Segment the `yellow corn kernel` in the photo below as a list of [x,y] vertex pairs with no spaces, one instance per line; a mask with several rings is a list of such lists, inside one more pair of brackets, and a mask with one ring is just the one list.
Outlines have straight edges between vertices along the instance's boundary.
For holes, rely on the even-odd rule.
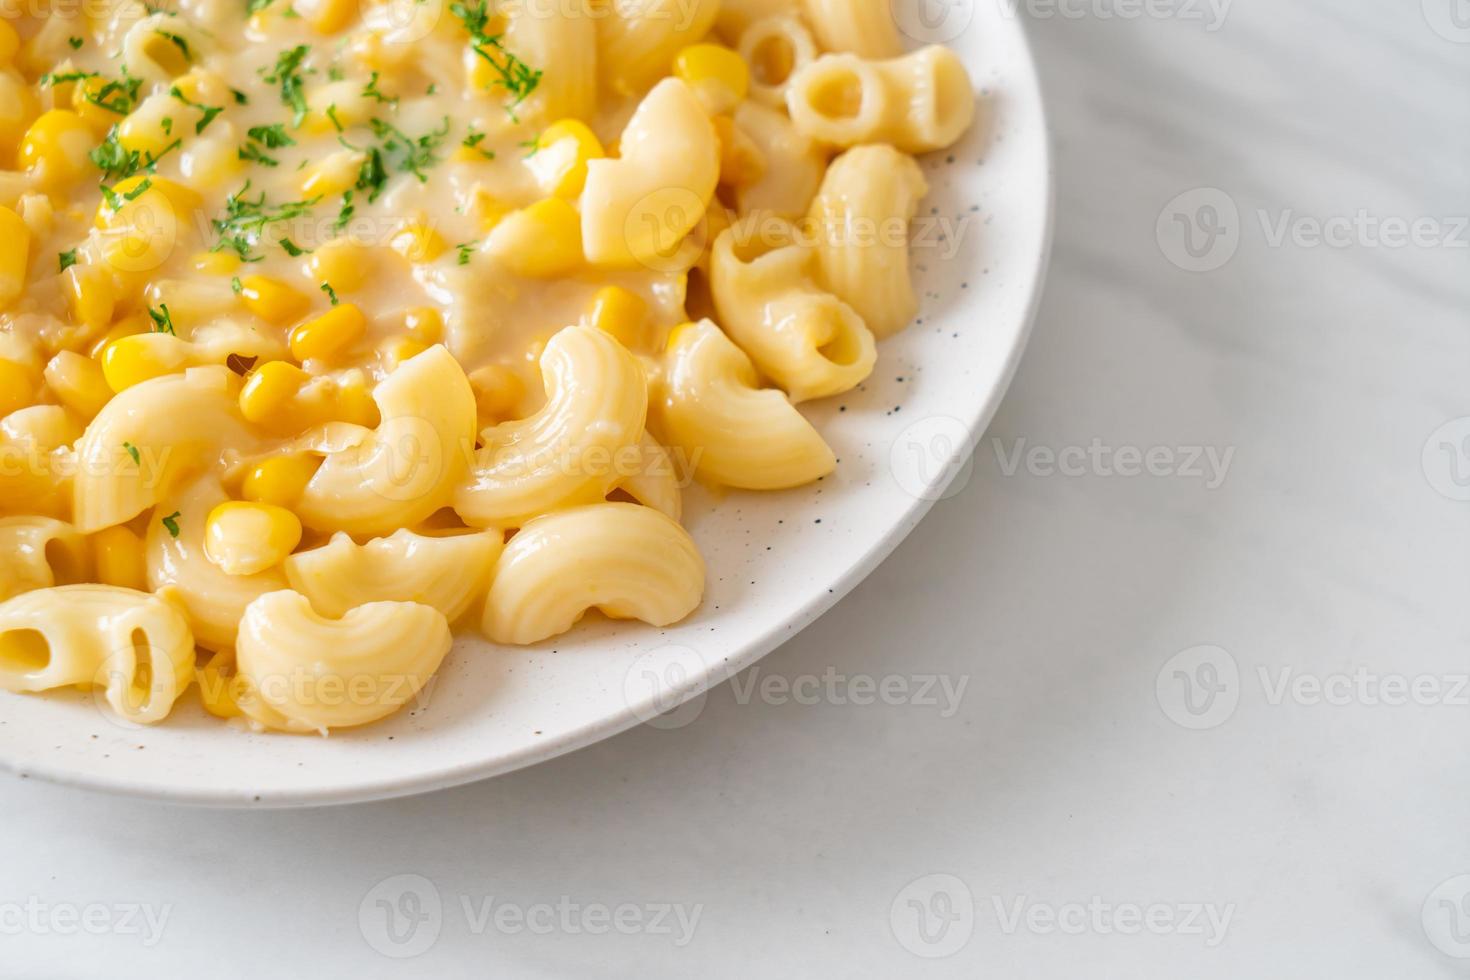
[[90,126],[95,134],[100,137],[115,123],[119,121],[118,115],[102,107],[95,102],[108,100],[102,94],[102,90],[109,84],[108,80],[100,76],[94,76],[79,80],[72,89],[71,102],[72,109]]
[[28,265],[31,234],[25,222],[16,212],[0,206],[0,310],[4,309],[20,298],[25,288]]
[[737,127],[728,115],[719,115],[712,118],[719,141],[720,149],[720,183],[730,186],[743,186],[756,182],[765,174],[766,162],[760,150],[748,136]]
[[137,313],[123,317],[115,323],[100,337],[95,340],[87,351],[88,356],[100,361],[109,347],[118,340],[126,337],[151,332],[152,326],[146,313]]
[[358,13],[358,0],[296,0],[292,8],[305,19],[319,34],[328,35],[338,32],[348,25]]
[[220,251],[208,251],[196,254],[191,261],[192,268],[196,271],[207,275],[220,276],[233,276],[239,269],[242,263],[238,255]]
[[224,651],[213,654],[204,666],[197,668],[195,672],[202,704],[210,714],[225,720],[244,716],[236,698],[243,691],[244,681],[236,675],[233,651]]
[[300,171],[300,189],[305,198],[337,196],[352,188],[358,179],[359,172],[366,157],[358,151],[344,149],[333,152],[318,162],[309,165]]
[[174,134],[175,122],[182,128],[182,121],[188,117],[182,115],[183,105],[166,92],[161,92],[147,97],[117,124],[117,143],[126,150],[148,156],[159,157],[181,134]]
[[507,215],[490,233],[483,248],[515,274],[531,278],[549,278],[567,274],[583,263],[580,216],[570,203],[560,197],[545,198],[524,209]]
[[481,229],[488,232],[494,229],[512,209],[483,188],[477,186],[472,195],[471,210],[479,222]]
[[277,279],[259,275],[242,277],[240,295],[247,308],[261,318],[276,324],[284,324],[298,319],[308,311],[311,305],[311,298],[293,287]]
[[95,226],[109,233],[105,238],[104,255],[108,265],[120,272],[150,272],[157,269],[172,255],[182,233],[188,233],[188,213],[201,207],[201,199],[197,193],[171,180],[154,176],[139,175],[121,181],[104,196],[94,220]]
[[386,340],[378,348],[380,358],[386,371],[391,372],[401,363],[427,350],[427,346],[409,337],[399,337]]
[[201,104],[226,105],[232,100],[231,88],[225,78],[216,72],[196,66],[186,73],[175,78],[170,88],[177,88],[184,97],[193,102]]
[[515,413],[525,392],[525,386],[519,374],[512,368],[498,364],[479,368],[469,374],[468,378],[475,396],[478,416],[483,421],[491,423],[502,421],[515,417]]
[[718,44],[700,43],[683,48],[674,59],[673,73],[691,86],[713,112],[727,112],[747,96],[750,80],[749,68],[737,52]]
[[13,61],[20,47],[20,39],[18,33],[8,22],[0,20],[0,66],[7,65]]
[[588,324],[615,337],[625,348],[639,350],[645,342],[645,329],[647,314],[647,305],[641,297],[626,288],[618,286],[606,286],[596,293],[588,313]]
[[143,591],[147,591],[143,543],[139,536],[126,526],[117,525],[98,532],[91,537],[93,557],[98,580],[102,584]]
[[693,322],[685,322],[676,326],[670,331],[666,341],[666,347],[667,351],[672,352],[679,346],[681,338],[690,328],[694,327]]
[[63,351],[53,357],[45,368],[44,377],[49,388],[66,408],[82,419],[89,420],[95,417],[112,397],[114,393],[105,377],[103,369],[93,360],[77,352]]
[[183,370],[189,364],[189,348],[186,342],[173,335],[162,333],[141,333],[123,337],[109,344],[102,354],[102,371],[109,387],[119,393],[141,382]]
[[117,297],[112,275],[105,267],[96,265],[72,265],[61,275],[73,317],[78,322],[97,330],[101,330],[111,323],[116,305]]
[[527,162],[546,194],[574,199],[580,194],[585,183],[588,160],[604,158],[607,154],[598,138],[583,122],[573,119],[564,119],[550,125],[538,138],[537,151]]
[[255,464],[247,473],[242,484],[242,496],[249,500],[288,508],[298,500],[321,463],[321,457],[303,453],[270,457]]
[[36,381],[35,374],[29,366],[10,359],[0,358],[0,419],[31,404],[35,398]]
[[404,325],[410,337],[427,347],[438,343],[443,339],[444,329],[443,317],[439,310],[433,307],[416,307],[407,311],[404,316]]
[[344,79],[325,83],[307,92],[308,113],[303,120],[302,128],[308,132],[319,135],[334,135],[344,128],[367,123],[375,114],[374,107],[377,103],[371,97],[362,94],[364,87],[361,81]]
[[375,429],[380,423],[380,413],[365,379],[359,374],[340,384],[335,392],[328,410],[333,419]]
[[96,144],[96,138],[91,128],[79,114],[70,110],[52,109],[42,114],[27,130],[20,144],[20,166],[34,177],[43,188],[52,189],[79,179],[93,166],[87,156]]
[[283,422],[298,392],[311,378],[305,371],[289,362],[277,360],[264,363],[253,370],[240,391],[239,402],[241,413],[249,422],[273,426]]
[[[36,97],[19,73],[0,71],[0,167],[11,168],[14,164],[15,152],[30,122],[35,118],[38,111]],[[21,175],[15,174],[9,178],[13,180]]]
[[301,541],[302,526],[298,517],[290,511],[272,504],[242,501],[227,501],[213,508],[206,520],[204,536],[204,551],[207,558],[228,575],[251,575],[275,566],[288,557]]
[[390,242],[390,247],[411,263],[418,264],[432,262],[445,252],[447,245],[443,239],[435,230],[420,222],[416,221],[404,226],[395,233]]
[[300,362],[315,358],[327,358],[341,351],[358,340],[365,333],[366,323],[365,316],[357,305],[352,303],[342,303],[331,308],[321,315],[299,325],[291,331],[289,342],[292,355]]
[[351,292],[361,287],[372,271],[373,250],[358,242],[348,239],[338,239],[318,247],[307,260],[307,267],[312,278],[330,284],[338,293]]

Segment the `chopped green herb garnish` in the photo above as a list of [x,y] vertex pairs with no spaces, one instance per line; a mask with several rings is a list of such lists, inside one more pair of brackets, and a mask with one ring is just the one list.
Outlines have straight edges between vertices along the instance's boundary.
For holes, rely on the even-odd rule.
[[192,62],[192,56],[189,45],[186,39],[177,34],[156,29],[154,33],[168,40],[176,46],[180,51],[186,62]]
[[304,249],[297,245],[288,238],[284,237],[279,239],[278,243],[290,256],[295,257],[311,252],[311,249]]
[[275,167],[279,165],[279,161],[266,155],[256,143],[249,142],[238,149],[237,156],[242,161],[259,163],[266,166]]
[[188,107],[196,109],[202,113],[200,120],[196,124],[195,129],[196,135],[202,134],[209,125],[224,111],[224,107],[210,106],[194,102],[184,95],[176,85],[170,88],[170,94],[176,99]]
[[237,295],[241,294],[243,290],[243,285],[241,279],[237,276],[231,277],[231,288],[233,293]]
[[369,82],[363,89],[361,93],[364,97],[372,98],[380,103],[395,104],[399,99],[387,96],[378,89],[379,73],[375,71],[371,73]]
[[496,74],[495,85],[509,93],[512,101],[505,109],[515,119],[514,108],[525,100],[538,86],[542,76],[542,70],[532,68],[502,45],[499,34],[489,34],[491,14],[486,0],[477,0],[472,4],[458,2],[451,5],[450,10],[461,21],[472,40],[474,53],[489,65]]
[[354,190],[347,190],[343,196],[343,203],[338,215],[332,226],[334,232],[340,233],[351,219],[355,210],[354,197]]
[[337,116],[337,108],[335,104],[330,104],[326,110],[326,116],[340,134],[345,129]]
[[309,71],[303,72],[302,64],[310,51],[310,47],[306,45],[299,45],[282,53],[270,74],[263,74],[264,81],[280,85],[281,102],[293,108],[293,126],[299,127],[307,111],[307,106],[304,91],[304,77]]
[[493,151],[478,148],[488,134],[477,131],[472,124],[466,136],[462,142],[462,146],[472,149],[479,149],[479,152],[487,159],[495,160],[495,155]]
[[59,266],[59,272],[63,272],[68,268],[78,263],[78,257],[77,250],[74,248],[70,250],[61,252],[58,254]]
[[156,309],[150,305],[147,311],[152,322],[154,332],[165,333],[176,336],[176,331],[167,304],[162,304]]
[[457,244],[457,253],[458,265],[463,266],[469,264],[472,255],[477,243],[471,242]]
[[165,135],[172,135],[172,131],[173,121],[172,117],[164,117],[160,122]]
[[240,90],[232,88],[231,92],[235,102],[238,105],[247,105],[249,101],[247,94]]
[[74,36],[68,37],[68,43],[73,50],[78,50],[86,43],[82,37]]
[[177,539],[180,533],[179,519],[181,516],[181,512],[175,511],[175,512],[161,519],[161,523],[173,538]]
[[289,221],[307,214],[320,199],[319,197],[272,206],[266,203],[264,191],[252,200],[244,196],[250,187],[249,181],[226,199],[226,212],[224,217],[211,220],[221,240],[213,247],[214,251],[231,250],[246,262],[258,261],[262,256],[253,254],[253,250],[258,244],[268,227],[273,223]]
[[331,306],[337,306],[339,302],[338,295],[329,282],[323,281],[320,285],[320,290],[327,294]]
[[250,139],[257,141],[272,149],[295,145],[296,141],[287,134],[283,124],[275,124],[268,126],[258,126],[248,129],[247,134]]
[[139,450],[131,443],[124,441],[123,446],[136,465],[140,465],[141,463]]

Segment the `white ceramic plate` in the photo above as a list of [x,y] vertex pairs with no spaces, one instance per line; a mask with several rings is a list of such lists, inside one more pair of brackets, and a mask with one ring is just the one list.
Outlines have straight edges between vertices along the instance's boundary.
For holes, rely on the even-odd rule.
[[[1025,344],[1044,272],[1050,237],[1051,187],[1048,147],[1039,89],[1021,26],[1005,5],[961,1],[935,25],[899,13],[907,32],[922,42],[947,42],[963,56],[981,93],[981,121],[959,146],[923,161],[932,192],[919,214],[914,256],[923,305],[920,322],[880,346],[880,366],[862,389],[812,407],[809,413],[842,460],[836,474],[810,488],[775,494],[686,495],[688,523],[709,563],[709,587],[703,606],[691,619],[668,630],[598,620],[536,649],[497,649],[474,637],[460,639],[425,698],[387,722],[322,738],[245,734],[207,717],[191,694],[162,726],[124,726],[80,693],[28,697],[0,694],[0,766],[17,774],[109,791],[197,804],[275,806],[339,803],[415,793],[496,775],[585,746],[656,716],[751,664],[823,613],[885,558],[948,486],[997,408]],[[915,10],[923,0],[894,0]]]

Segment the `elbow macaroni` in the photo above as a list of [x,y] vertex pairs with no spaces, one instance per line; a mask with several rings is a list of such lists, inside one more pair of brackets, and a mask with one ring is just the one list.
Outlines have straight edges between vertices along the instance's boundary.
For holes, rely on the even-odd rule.
[[957,141],[975,110],[968,77],[954,54],[934,46],[904,54],[887,5],[850,0],[477,0],[440,4],[298,0],[292,10],[204,0],[170,14],[124,0],[97,18],[23,14],[0,22],[0,687],[21,693],[85,685],[129,722],[159,722],[196,678],[207,711],[261,731],[320,732],[381,720],[420,696],[451,649],[455,622],[504,644],[536,644],[569,630],[588,610],[663,627],[691,615],[704,597],[705,563],[682,522],[687,479],[743,490],[797,488],[834,471],[835,453],[794,404],[850,390],[872,372],[880,340],[916,315],[906,230],[927,187],[912,156]]

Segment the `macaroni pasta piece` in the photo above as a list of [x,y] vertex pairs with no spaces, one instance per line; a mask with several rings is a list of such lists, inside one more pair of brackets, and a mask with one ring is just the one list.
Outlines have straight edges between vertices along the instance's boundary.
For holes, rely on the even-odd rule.
[[965,68],[951,50],[932,45],[891,61],[871,61],[849,54],[826,54],[792,76],[786,94],[787,107],[797,128],[816,139],[844,148],[863,143],[889,143],[903,152],[920,153],[947,147],[956,141],[969,126],[974,116],[974,95]]
[[875,336],[882,338],[897,332],[915,317],[918,307],[909,266],[909,226],[928,187],[915,160],[884,145],[855,147],[834,160],[827,172],[808,218],[814,236],[820,282],[855,309]]
[[657,421],[668,442],[681,450],[698,476],[714,483],[744,489],[773,490],[804,485],[830,473],[836,466],[835,456],[817,432],[778,389],[761,389],[752,361],[709,320],[682,326],[670,337]]
[[907,233],[927,186],[913,154],[953,144],[975,112],[968,74],[955,55],[936,46],[903,53],[892,9],[877,0],[181,0],[121,0],[90,12],[58,6],[0,17],[0,687],[25,693],[79,685],[129,722],[160,722],[194,681],[210,715],[256,731],[320,732],[377,721],[423,695],[452,645],[452,623],[501,644],[538,644],[569,630],[589,609],[662,627],[692,615],[704,596],[705,564],[683,521],[687,480],[743,491],[799,488],[835,471],[836,454],[795,404],[852,390],[871,374],[883,339],[917,315]]
[[325,617],[315,611],[306,597],[288,590],[269,593],[251,603],[241,620],[236,656],[238,675],[243,679],[245,692],[238,705],[259,726],[291,732],[321,732],[369,723],[391,714],[418,694],[428,684],[452,645],[451,629],[442,612],[414,602],[371,602],[357,606],[338,619]]
[[110,586],[79,584],[33,590],[0,603],[0,686],[9,691],[36,692],[71,685],[96,685],[105,691],[106,702],[119,716],[136,723],[153,723],[164,719],[177,698],[193,680],[194,644],[184,617],[163,597]]
[[798,244],[781,244],[779,239],[789,240],[792,230],[757,219],[740,221],[716,238],[711,264],[711,282],[717,312],[729,335],[750,357],[758,369],[785,390],[793,402],[836,394],[853,388],[871,373],[877,354],[872,334],[854,309],[814,283],[811,274],[816,258],[811,249]]
[[568,631],[589,609],[596,608],[612,618],[638,619],[657,627],[685,618],[698,605],[704,590],[705,566],[693,541],[678,523],[652,508],[624,503],[599,503],[544,515],[528,523],[508,544],[497,563],[485,608],[483,625],[486,635],[497,642],[528,645]]
[[411,601],[437,609],[450,623],[457,621],[486,589],[492,567],[502,548],[503,536],[499,530],[429,536],[402,529],[387,537],[375,539],[360,546],[344,533],[335,534],[327,545],[295,554],[286,560],[284,569],[291,588],[308,598],[313,608],[330,617],[340,617],[364,602]]

